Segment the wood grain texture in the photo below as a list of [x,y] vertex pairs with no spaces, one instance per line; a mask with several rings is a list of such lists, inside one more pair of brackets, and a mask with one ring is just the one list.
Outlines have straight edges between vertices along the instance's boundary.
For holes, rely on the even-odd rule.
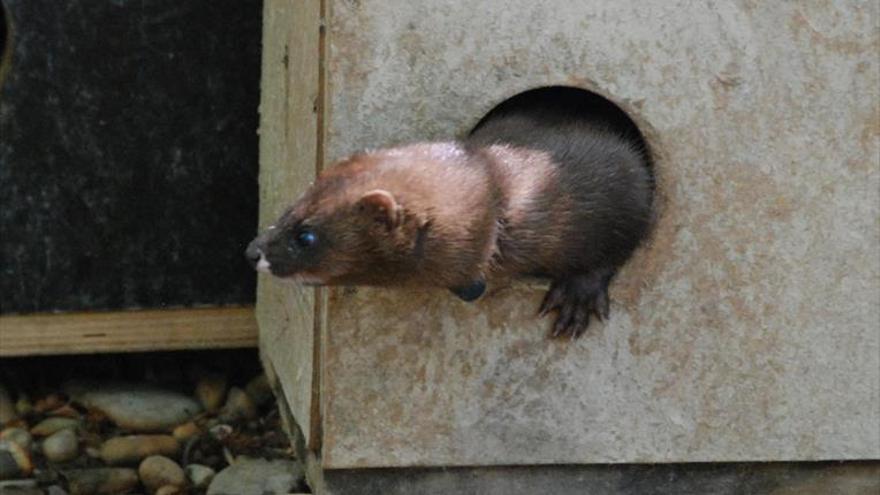
[[212,308],[81,313],[46,315],[2,316],[0,320],[0,357],[59,354],[74,354],[194,349],[253,347],[257,345],[257,329],[253,307],[229,307],[225,308]]
[[[323,112],[319,73],[321,9],[320,1],[291,2],[283,0],[271,0],[264,3],[261,99],[260,113],[260,227],[264,228],[276,220],[283,210],[299,196],[315,178],[319,155],[320,128],[318,118]],[[268,276],[259,276],[256,311],[260,329],[261,356],[270,379],[278,383],[310,449],[319,449],[320,402],[317,397],[320,385],[320,341],[314,337],[320,330],[322,321],[316,313],[316,295],[319,300],[323,297],[320,291],[283,282]]]

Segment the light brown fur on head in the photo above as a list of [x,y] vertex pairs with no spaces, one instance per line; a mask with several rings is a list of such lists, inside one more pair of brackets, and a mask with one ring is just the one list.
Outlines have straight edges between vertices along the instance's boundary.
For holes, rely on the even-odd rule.
[[[354,155],[326,170],[309,190],[258,240],[273,274],[329,285],[422,285],[448,287],[465,284],[485,275],[492,246],[498,199],[483,161],[453,143],[426,143]],[[315,234],[317,241],[307,248],[297,244],[297,237],[305,231]]]

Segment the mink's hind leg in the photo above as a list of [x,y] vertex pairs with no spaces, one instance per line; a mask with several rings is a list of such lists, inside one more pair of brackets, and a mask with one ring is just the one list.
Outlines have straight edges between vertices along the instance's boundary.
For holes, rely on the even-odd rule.
[[541,305],[539,313],[542,317],[553,310],[557,311],[557,318],[554,324],[552,332],[552,337],[567,336],[575,338],[583,334],[589,323],[592,314],[601,320],[607,319],[609,314],[609,307],[608,286],[615,273],[614,268],[603,268],[584,274],[576,274],[554,280]]

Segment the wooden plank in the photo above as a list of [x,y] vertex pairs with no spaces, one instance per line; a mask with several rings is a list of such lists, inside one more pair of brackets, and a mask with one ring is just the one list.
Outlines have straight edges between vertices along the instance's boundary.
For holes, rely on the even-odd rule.
[[257,345],[257,328],[253,307],[212,308],[75,313],[0,316],[0,357],[18,356],[172,350],[252,347]]
[[[283,210],[301,194],[315,178],[321,129],[317,121],[324,111],[319,75],[321,4],[319,0],[292,2],[288,0],[269,0],[264,3],[260,139],[260,224],[262,229],[276,220]],[[316,294],[314,289],[283,282],[262,274],[258,279],[257,314],[260,329],[261,353],[265,369],[273,381],[279,384],[290,412],[301,428],[306,445],[315,450],[319,447],[319,402],[316,397],[320,383],[317,342],[315,337],[316,325],[322,324],[316,317]]]

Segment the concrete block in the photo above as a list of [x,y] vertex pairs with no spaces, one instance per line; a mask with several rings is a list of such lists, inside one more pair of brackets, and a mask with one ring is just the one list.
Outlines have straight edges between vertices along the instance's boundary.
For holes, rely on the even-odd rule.
[[575,342],[546,339],[549,322],[535,314],[546,286],[520,283],[493,287],[478,303],[462,303],[446,292],[356,288],[304,289],[261,277],[258,304],[263,352],[312,451],[324,469],[399,467],[873,459],[880,457],[880,96],[878,6],[877,2],[695,2],[685,5],[658,0],[581,2],[516,0],[468,2],[451,0],[283,2],[266,2],[261,140],[261,216],[264,226],[303,190],[318,169],[360,148],[461,136],[495,105],[530,88],[553,85],[577,86],[600,93],[624,108],[644,132],[656,159],[659,219],[654,234],[612,285],[612,318]]

